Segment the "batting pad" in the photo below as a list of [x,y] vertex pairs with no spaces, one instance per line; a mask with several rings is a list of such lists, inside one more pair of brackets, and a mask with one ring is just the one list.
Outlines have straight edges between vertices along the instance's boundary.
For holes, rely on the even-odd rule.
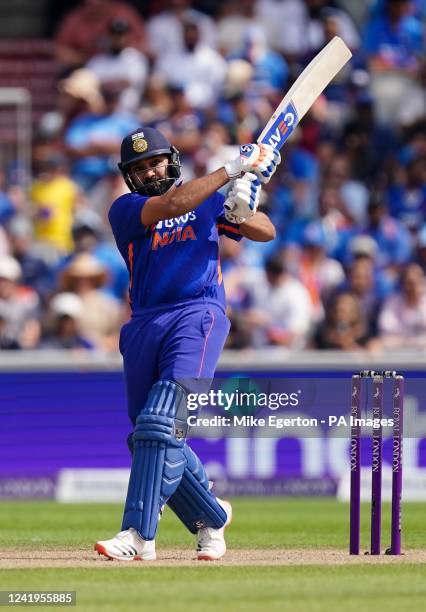
[[186,411],[186,394],[183,388],[171,381],[159,381],[152,387],[145,406],[136,421],[136,425],[133,435],[133,457],[122,526],[123,531],[133,526],[147,541],[155,538],[160,508],[175,491],[181,480],[187,461],[184,451],[186,431],[185,422],[182,416]]
[[172,496],[168,499],[168,505],[188,529],[190,531],[195,534],[200,529],[206,527],[218,528],[223,527],[227,519],[226,512],[218,502],[215,496],[210,492],[208,479],[202,463],[197,456],[186,443],[183,450],[186,461],[186,466],[182,478],[178,487]]

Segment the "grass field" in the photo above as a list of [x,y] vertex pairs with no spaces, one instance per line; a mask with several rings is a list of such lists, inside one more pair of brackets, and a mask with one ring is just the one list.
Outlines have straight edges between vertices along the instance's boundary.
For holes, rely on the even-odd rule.
[[[424,610],[426,600],[426,564],[409,562],[409,558],[378,564],[368,556],[355,563],[284,565],[242,565],[200,564],[196,566],[158,567],[154,564],[98,562],[95,567],[39,567],[6,569],[8,551],[18,552],[22,558],[31,556],[31,551],[81,551],[88,557],[94,541],[111,536],[118,530],[121,508],[116,505],[58,505],[52,502],[1,502],[0,507],[0,548],[4,561],[0,558],[0,590],[20,589],[45,590],[77,590],[77,608],[84,610],[127,610],[131,609],[179,611],[242,610],[356,610]],[[252,549],[281,551],[294,550],[346,550],[348,534],[348,507],[333,500],[318,499],[248,498],[233,500],[235,518],[227,533],[228,549]],[[425,550],[425,508],[423,504],[404,504],[404,548],[408,551]],[[161,521],[156,549],[192,549],[193,541],[169,510]],[[367,549],[369,534],[369,509],[366,505],[363,513],[362,536],[363,546]],[[389,506],[385,504],[383,514],[383,545],[389,542]]]

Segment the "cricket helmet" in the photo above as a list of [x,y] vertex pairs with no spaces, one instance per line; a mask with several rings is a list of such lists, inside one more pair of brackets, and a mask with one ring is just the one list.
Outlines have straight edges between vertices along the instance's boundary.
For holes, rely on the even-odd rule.
[[[149,127],[141,127],[125,137],[122,142],[121,147],[121,160],[118,166],[129,189],[133,192],[137,192],[143,195],[151,196],[160,195],[166,192],[176,181],[180,177],[181,171],[181,166],[179,156],[179,152],[167,139],[161,132],[156,129]],[[138,171],[136,164],[142,160],[157,156],[166,154],[169,158],[165,178],[157,178],[149,182],[144,182],[142,176],[144,172]]]

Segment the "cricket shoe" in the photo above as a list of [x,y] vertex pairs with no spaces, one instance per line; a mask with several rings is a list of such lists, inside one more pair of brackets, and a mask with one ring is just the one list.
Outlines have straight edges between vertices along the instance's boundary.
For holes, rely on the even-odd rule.
[[134,560],[141,561],[156,560],[155,540],[148,541],[141,538],[140,534],[133,528],[130,529],[120,532],[114,537],[108,540],[103,541],[99,541],[94,545],[94,549],[99,555],[103,555],[111,560],[130,561]]
[[199,530],[197,534],[197,560],[212,561],[217,560],[224,556],[226,549],[226,544],[224,536],[225,529],[230,523],[232,519],[232,507],[229,502],[218,499],[218,501],[227,514],[227,519],[223,527],[218,529],[206,527]]

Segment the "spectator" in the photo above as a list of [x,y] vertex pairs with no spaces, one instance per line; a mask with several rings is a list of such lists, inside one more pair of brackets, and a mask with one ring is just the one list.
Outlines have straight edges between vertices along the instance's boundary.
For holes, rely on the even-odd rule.
[[416,245],[416,256],[415,260],[422,268],[426,275],[426,222],[418,233]]
[[226,160],[231,158],[239,150],[236,146],[231,144],[230,134],[224,125],[218,121],[213,121],[207,125],[204,134],[204,145],[197,155],[197,163],[205,168],[205,172],[210,173],[224,165]]
[[63,292],[56,295],[52,300],[50,304],[44,336],[40,344],[40,348],[47,349],[85,350],[93,348],[93,344],[79,332],[79,324],[83,311],[83,302],[76,294]]
[[338,190],[345,213],[347,218],[355,221],[359,223],[365,222],[368,202],[368,191],[361,181],[354,180],[351,174],[349,160],[345,154],[339,154],[333,159],[326,170],[324,177],[324,184],[328,187]]
[[[321,230],[325,235],[326,253],[343,261],[347,242],[356,230],[352,219],[346,208],[342,198],[338,190],[334,187],[324,186],[320,192],[318,204],[319,208],[319,217],[315,223],[321,226]],[[297,246],[303,243],[303,236],[307,226],[315,217],[311,215],[307,216],[295,217],[293,222],[290,224],[286,233],[285,242],[287,246]]]
[[100,217],[104,226],[103,229],[108,239],[113,235],[109,225],[106,221],[109,208],[111,202],[128,191],[128,189],[118,168],[113,162],[104,177],[98,181],[94,188],[87,195],[87,208],[92,211]]
[[174,104],[172,94],[173,89],[167,84],[165,79],[159,75],[153,75],[151,74],[148,79],[144,97],[141,102],[139,113],[142,125],[155,125],[163,120],[167,120],[173,110]]
[[310,297],[304,286],[287,272],[281,258],[275,255],[267,260],[264,270],[250,270],[244,280],[244,284],[248,292],[250,305],[244,316],[246,328],[252,328],[252,344],[256,347],[271,345],[283,346],[294,349],[302,349],[306,344],[312,321],[312,309]]
[[[59,81],[58,86],[58,95],[56,107],[42,115],[38,126],[36,139],[33,149],[33,157],[37,160],[46,156],[46,147],[52,152],[63,152],[63,136],[72,121],[81,114],[90,113],[97,114],[103,112],[104,104],[100,91],[99,79],[87,69],[81,68],[74,71],[66,78]],[[41,155],[39,150],[41,147]]]
[[202,141],[201,122],[199,115],[190,105],[187,96],[183,87],[169,85],[168,89],[174,102],[170,113],[168,117],[154,123],[155,127],[160,130],[167,139],[179,150],[181,158],[183,177],[193,177],[193,158],[199,149]]
[[285,2],[278,2],[275,0],[258,0],[256,7],[256,13],[259,21],[268,34],[268,39],[272,48],[286,57],[294,58],[297,57],[305,51],[306,40],[305,19],[305,8],[303,0],[288,0]]
[[256,140],[256,136],[261,132],[262,126],[262,120],[259,115],[254,104],[247,94],[240,92],[225,97],[221,103],[221,108],[218,115],[221,122],[225,124],[230,135],[232,141],[238,143],[252,142]]
[[37,163],[37,177],[31,186],[29,193],[34,223],[34,234],[36,239],[50,250],[50,255],[53,260],[62,254],[68,253],[72,247],[72,239],[71,235],[72,217],[78,206],[80,196],[78,186],[69,177],[66,170],[66,161],[64,157],[59,155],[51,155]]
[[41,255],[35,244],[34,246],[34,234],[31,222],[26,217],[22,216],[15,216],[9,224],[7,229],[9,237],[11,254],[19,264],[21,268],[21,280],[22,284],[35,290],[44,304],[47,299],[54,289],[54,275],[52,269]]
[[0,332],[5,348],[21,348],[30,349],[37,346],[40,335],[40,326],[38,321],[39,311],[39,300],[35,291],[18,283],[21,277],[21,269],[19,263],[13,258],[7,255],[0,257]]
[[249,267],[245,257],[246,253],[242,241],[236,241],[223,237],[220,243],[220,259],[223,278],[227,300],[227,314],[231,324],[230,331],[226,343],[226,348],[235,349],[242,349],[250,346],[252,338],[252,327],[245,313],[249,305],[249,288],[242,283],[244,276],[249,274]]
[[312,222],[306,228],[303,235],[303,247],[300,259],[298,265],[298,278],[309,292],[312,303],[314,320],[319,321],[324,317],[323,304],[330,296],[337,286],[343,282],[344,278],[344,271],[341,265],[337,260],[327,257],[326,252],[327,239],[325,230],[321,223],[317,222]]
[[[312,51],[305,60],[313,58],[318,52],[336,36],[342,37],[350,49],[354,51],[359,47],[359,37],[355,27],[351,22],[349,15],[333,7],[327,6],[321,10],[317,25],[317,32],[322,40],[320,47],[313,47]],[[352,68],[352,64],[356,62],[357,54],[356,57],[343,67],[328,86],[323,94],[330,103],[330,109],[332,113],[337,115],[333,122],[338,121],[340,125],[342,119],[339,115],[345,116],[347,112],[347,82],[350,76]]]
[[378,279],[375,272],[374,265],[374,259],[366,254],[361,254],[356,257],[351,264],[348,273],[347,280],[342,283],[342,291],[349,292],[358,298],[366,323],[369,337],[375,337],[377,334],[377,320],[382,294]]
[[362,181],[368,187],[374,185],[377,178],[387,164],[397,148],[396,136],[391,127],[376,118],[374,98],[367,91],[360,91],[356,94],[354,107],[343,128],[342,143],[350,162],[351,168],[351,175],[356,180]]
[[314,347],[320,349],[344,350],[349,351],[359,350],[366,347],[369,338],[366,324],[359,300],[356,296],[350,293],[337,293],[332,299],[326,310],[326,317],[323,323],[320,324],[316,332],[314,340]]
[[370,19],[365,28],[364,37],[364,49],[368,58],[368,63],[372,78],[371,85],[371,91],[377,102],[378,117],[389,123],[393,121],[405,99],[407,90],[412,86],[414,73],[418,68],[418,57],[422,52],[423,40],[422,25],[420,21],[412,12],[412,0],[384,0],[382,11],[378,10]]
[[266,95],[273,96],[282,93],[284,91],[289,75],[289,70],[287,64],[281,55],[268,47],[267,37],[262,27],[253,25],[247,29],[243,39],[241,48],[227,59],[242,59],[248,61],[253,68],[252,76],[250,86],[251,93],[260,96]]
[[106,294],[103,290],[107,281],[107,270],[96,258],[88,253],[77,254],[63,271],[61,277],[61,287],[64,291],[74,293],[82,300],[83,310],[81,318],[81,333],[93,344],[95,348],[109,351],[118,350],[118,334],[124,313],[118,301]]
[[[299,57],[313,50],[318,49],[324,44],[324,34],[323,23],[325,10],[333,3],[326,0],[287,0],[281,3],[274,0],[259,0],[257,8],[258,16],[265,28],[272,47],[289,57]],[[355,49],[359,43],[359,36],[350,15],[340,8],[334,10],[333,15],[338,25],[339,34],[351,48]]]
[[404,167],[399,167],[395,173],[393,184],[389,187],[386,198],[389,203],[389,209],[392,216],[401,221],[408,230],[415,234],[420,226],[426,222],[426,169],[425,160],[419,157],[415,157]]
[[106,49],[101,53],[96,55],[86,64],[86,68],[96,75],[102,85],[111,85],[121,91],[119,99],[118,111],[137,112],[146,82],[148,71],[148,62],[144,55],[138,50],[130,45],[130,25],[126,20],[118,19],[112,21],[109,26]]
[[72,232],[74,243],[74,248],[73,252],[61,261],[58,268],[59,273],[70,264],[76,256],[85,253],[93,256],[100,263],[104,266],[107,272],[107,278],[103,289],[110,295],[120,301],[124,299],[127,293],[128,285],[128,274],[126,266],[117,250],[112,248],[110,243],[105,240],[105,228],[100,217],[91,210],[85,209],[76,214],[72,228]]
[[6,185],[6,176],[3,170],[0,169],[0,225],[4,225],[15,213],[15,209],[12,201],[9,196]]
[[4,228],[0,225],[0,257],[9,253],[9,243],[8,239],[7,234]]
[[218,36],[218,46],[223,56],[227,56],[236,53],[242,48],[247,31],[253,26],[261,27],[265,35],[267,34],[263,27],[256,17],[256,0],[232,0],[225,3],[220,6],[219,13],[217,20]]
[[403,271],[401,275],[401,285],[400,290],[386,300],[379,316],[379,328],[381,344],[384,349],[407,348],[424,348],[426,344],[426,285],[425,274],[419,265],[411,262]]
[[309,44],[309,50],[315,53],[319,51],[334,35],[340,36],[351,50],[356,50],[361,42],[355,25],[350,14],[340,7],[336,8],[334,2],[329,0],[304,0],[306,5],[307,33],[307,40]]
[[101,51],[108,33],[108,29],[112,21],[119,19],[126,21],[130,24],[130,45],[144,52],[145,31],[142,18],[136,10],[126,2],[117,2],[113,0],[81,0],[80,4],[66,15],[60,24],[55,36],[56,56],[64,72],[68,73],[77,68],[83,67],[89,59]]
[[248,89],[253,75],[253,67],[247,60],[239,59],[232,59],[228,61],[226,78],[223,89],[223,95],[225,99],[230,98],[236,95],[245,93]]
[[405,93],[405,97],[401,101],[397,114],[396,120],[397,124],[405,128],[415,125],[417,121],[420,123],[425,118],[425,102],[426,80],[426,60],[424,56],[420,61],[420,65],[417,71],[413,76],[413,79]]
[[200,28],[195,20],[186,18],[182,25],[183,31],[183,47],[182,51],[162,52],[158,57],[154,67],[154,74],[159,75],[169,84],[183,87],[189,104],[195,108],[206,109],[214,106],[218,99],[226,78],[227,68],[225,60],[213,49],[204,44],[200,37]]
[[226,125],[233,142],[240,143],[250,142],[256,140],[272,113],[276,104],[271,102],[268,97],[255,95],[250,84],[253,76],[253,67],[248,61],[241,59],[233,59],[228,62],[226,80],[215,118]]
[[353,236],[348,240],[346,245],[347,249],[346,258],[344,263],[349,268],[356,259],[366,257],[372,260],[372,261],[376,267],[378,252],[378,246],[374,239],[366,235],[361,234]]
[[[153,57],[158,60],[164,54],[172,56],[174,53],[177,57],[185,51],[184,34],[184,22],[189,20],[197,24],[200,32],[200,42],[205,46],[212,48],[216,48],[216,40],[217,36],[216,27],[212,19],[203,13],[191,8],[191,4],[190,0],[169,0],[167,3],[167,8],[159,14],[149,19],[147,26],[149,42],[149,50]],[[180,66],[177,61],[176,66]]]
[[373,72],[390,71],[399,71],[411,73],[417,65],[417,55],[421,55],[423,42],[422,25],[418,18],[412,12],[412,0],[384,0],[381,4],[382,9],[376,8],[365,27],[363,45],[369,59],[369,67]]
[[67,130],[64,137],[68,152],[74,161],[72,168],[72,176],[80,186],[88,192],[105,176],[109,173],[111,166],[117,163],[121,142],[125,135],[139,127],[139,120],[133,115],[119,110],[120,91],[113,86],[104,86],[101,93],[104,100],[104,112],[92,112],[80,114],[72,121]]
[[277,173],[277,177],[271,186],[272,209],[271,214],[280,236],[285,236],[285,241],[290,243],[296,241],[301,245],[302,237],[300,231],[300,227],[304,228],[307,222],[311,221],[317,212],[318,202],[318,193],[320,178],[320,168],[316,156],[301,145],[301,132],[297,127],[286,147],[286,162]]
[[0,351],[5,350],[17,350],[21,348],[21,347],[17,339],[9,334],[8,326],[7,315],[2,312],[2,308],[0,304]]
[[391,276],[400,270],[402,266],[408,262],[412,254],[411,240],[408,232],[401,222],[391,217],[381,195],[373,195],[368,206],[368,216],[366,225],[360,233],[365,234],[374,239],[378,246],[378,264],[380,268],[385,269],[389,272]]

